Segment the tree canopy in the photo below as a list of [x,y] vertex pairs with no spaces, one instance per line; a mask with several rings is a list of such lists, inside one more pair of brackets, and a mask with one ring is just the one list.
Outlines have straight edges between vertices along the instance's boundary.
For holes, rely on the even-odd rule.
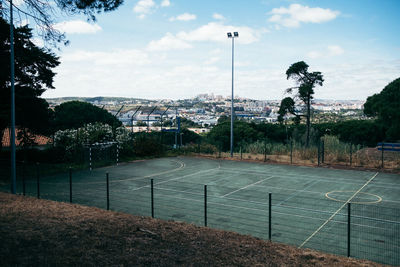
[[382,124],[383,128],[385,129],[386,139],[394,141],[400,140],[400,77],[385,86],[384,88],[379,94],[375,94],[369,97],[364,105],[364,112],[367,116],[371,116],[377,117],[378,121]]
[[[68,43],[66,40],[65,34],[53,27],[56,23],[55,18],[59,11],[69,15],[72,14],[83,14],[87,16],[89,20],[96,21],[96,15],[102,12],[108,12],[117,9],[123,2],[123,0],[40,0],[42,1],[34,0],[23,0],[18,2],[18,6],[14,0],[13,9],[19,16],[28,17],[34,20],[37,26],[38,34],[42,36],[44,40],[54,44],[61,42]],[[0,16],[4,18],[8,15],[9,9],[5,7],[11,2],[8,0],[1,0],[0,5]]]
[[81,127],[86,124],[90,123],[94,123],[98,122],[107,124],[113,127],[117,127],[122,124],[117,118],[110,113],[108,111],[86,102],[76,101],[70,101],[61,104],[55,107],[54,118],[54,126],[55,130],[74,129]]
[[[45,90],[53,88],[53,79],[55,75],[53,69],[60,64],[57,56],[47,49],[37,47],[32,41],[32,30],[27,26],[15,28],[15,38],[14,42],[15,52],[15,84],[16,118],[16,125],[22,128],[27,128],[34,133],[46,133],[49,128],[49,124],[52,112],[48,107],[48,103],[40,97]],[[10,77],[10,26],[4,19],[0,17],[0,57],[2,60],[0,62],[0,131],[2,132],[10,124],[10,94],[11,90]]]
[[[279,111],[278,110],[279,115],[278,120],[282,122],[284,116],[288,113],[295,115],[296,121],[299,122],[301,117],[306,117],[307,134],[306,141],[306,146],[310,145],[309,144],[310,138],[310,132],[311,100],[313,99],[314,91],[314,87],[318,85],[322,86],[324,81],[323,76],[320,72],[309,72],[308,70],[309,66],[304,61],[300,61],[291,65],[286,71],[287,79],[291,79],[296,82],[297,86],[286,89],[287,93],[293,93],[293,90],[297,90],[295,98],[289,97],[284,98],[281,103]],[[304,114],[295,110],[295,100],[296,98],[300,99],[306,106],[306,113]]]

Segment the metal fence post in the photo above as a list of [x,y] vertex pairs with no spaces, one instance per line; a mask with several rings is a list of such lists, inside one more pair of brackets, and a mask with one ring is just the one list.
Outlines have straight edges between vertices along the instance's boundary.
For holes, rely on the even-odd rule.
[[271,198],[271,193],[269,193],[269,220],[268,222],[269,226],[268,237],[271,242],[271,218],[272,217],[271,214],[271,209],[272,211],[271,207],[272,205],[271,200],[272,196]]
[[384,166],[384,142],[382,142],[381,145],[382,154],[381,155],[381,163],[382,161],[381,165],[383,170]]
[[109,174],[107,171],[106,176],[106,186],[107,202],[107,210],[109,210]]
[[267,148],[266,141],[264,141],[264,162],[266,162],[266,157],[267,151],[266,146]]
[[119,143],[117,143],[116,158],[116,164],[118,167],[119,163]]
[[154,217],[154,183],[152,178],[151,180],[151,215],[153,219]]
[[347,257],[350,257],[350,244],[351,246],[350,239],[351,239],[350,228],[351,222],[350,224],[351,212],[351,203],[348,203],[348,217],[347,234]]
[[90,171],[92,171],[92,149],[90,144],[89,149],[89,163]]
[[320,153],[321,155],[320,151],[320,147],[321,145],[319,141],[317,147],[318,148],[317,151],[317,158],[318,166],[320,166]]
[[22,182],[23,192],[23,196],[27,195],[26,194],[26,190],[25,177],[25,161],[23,161],[22,164],[23,164],[22,167]]
[[322,163],[324,163],[324,156],[325,152],[324,154],[325,151],[324,140],[322,140],[322,144],[321,159]]
[[36,167],[37,181],[37,198],[40,199],[40,178],[39,167],[39,163],[36,163]]
[[294,163],[293,162],[293,141],[291,138],[290,147],[290,164]]
[[204,185],[204,223],[206,227],[207,225],[207,185]]
[[72,202],[72,169],[73,168],[69,167],[69,198],[71,204]]
[[242,161],[242,146],[240,146],[240,158]]
[[350,166],[352,166],[352,143],[350,143]]

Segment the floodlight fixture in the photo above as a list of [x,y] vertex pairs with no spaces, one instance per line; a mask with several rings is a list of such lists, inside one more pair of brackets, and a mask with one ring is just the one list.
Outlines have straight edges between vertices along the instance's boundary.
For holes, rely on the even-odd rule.
[[239,36],[238,32],[234,32],[234,37],[239,37]]
[[232,38],[232,33],[230,32],[227,33],[228,38]]

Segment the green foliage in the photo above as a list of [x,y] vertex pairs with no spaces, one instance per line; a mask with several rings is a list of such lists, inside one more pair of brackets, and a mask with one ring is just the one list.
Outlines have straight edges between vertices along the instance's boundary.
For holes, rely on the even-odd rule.
[[290,97],[285,97],[281,102],[280,107],[278,113],[279,114],[278,119],[279,122],[283,122],[284,116],[289,113],[290,114],[295,115],[297,118],[298,116],[295,112],[295,104],[294,100]]
[[[48,133],[50,121],[52,114],[47,102],[40,97],[45,90],[53,88],[53,80],[55,73],[51,70],[59,65],[58,57],[49,50],[37,47],[31,40],[33,38],[31,30],[28,26],[16,27],[14,31],[15,63],[15,97],[16,125],[22,128],[29,128],[30,132],[35,133]],[[11,108],[10,103],[11,80],[10,71],[10,26],[4,19],[0,17],[0,119],[0,133],[10,124],[10,112]]]
[[200,126],[193,121],[189,119],[182,117],[181,118],[181,127],[184,128],[189,128],[198,127]]
[[147,123],[142,121],[137,121],[136,126],[141,126],[144,127],[142,126],[147,126]]
[[308,65],[304,61],[300,61],[291,65],[286,72],[287,79],[293,79],[299,86],[287,89],[287,93],[292,93],[294,88],[298,90],[296,96],[305,104],[306,108],[306,114],[300,114],[295,111],[295,102],[293,98],[288,97],[282,100],[279,111],[279,115],[278,119],[281,123],[283,120],[283,116],[289,113],[295,115],[295,122],[299,122],[301,116],[306,117],[306,127],[307,125],[306,134],[306,146],[308,146],[310,141],[310,116],[311,100],[313,99],[314,89],[316,85],[322,86],[324,81],[323,76],[320,72],[308,72]]
[[385,139],[393,141],[400,140],[400,77],[390,83],[378,94],[368,97],[366,102],[364,105],[364,113],[368,116],[377,116],[378,120],[382,125],[385,131]]
[[107,111],[89,103],[77,101],[69,101],[55,107],[54,122],[54,130],[75,129],[81,127],[86,124],[93,123],[100,123],[107,124],[115,128],[121,126],[122,124],[117,118]]
[[[215,126],[207,135],[209,142],[214,145],[219,149],[223,151],[226,151],[230,149],[230,122],[226,121],[222,123]],[[236,147],[241,143],[255,142],[261,136],[259,132],[254,129],[253,125],[243,121],[234,121],[234,147]]]
[[140,156],[159,156],[161,155],[163,151],[163,147],[160,142],[160,139],[156,137],[158,136],[148,134],[146,133],[137,133],[134,138],[133,145],[133,147],[135,155]]

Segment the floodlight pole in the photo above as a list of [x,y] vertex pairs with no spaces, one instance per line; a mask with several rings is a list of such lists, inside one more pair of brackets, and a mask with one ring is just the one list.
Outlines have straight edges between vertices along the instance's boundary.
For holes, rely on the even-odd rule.
[[10,0],[10,61],[11,71],[10,75],[11,81],[11,120],[10,135],[11,157],[11,190],[12,194],[16,194],[16,158],[15,135],[15,87],[14,82],[15,84],[14,77],[14,40],[13,17],[13,5],[12,0]]
[[230,32],[226,34],[229,36],[227,37],[232,39],[232,81],[231,100],[231,120],[230,139],[230,156],[233,157],[233,134],[234,114],[234,38],[235,38],[239,37],[238,32],[234,32],[233,35]]

